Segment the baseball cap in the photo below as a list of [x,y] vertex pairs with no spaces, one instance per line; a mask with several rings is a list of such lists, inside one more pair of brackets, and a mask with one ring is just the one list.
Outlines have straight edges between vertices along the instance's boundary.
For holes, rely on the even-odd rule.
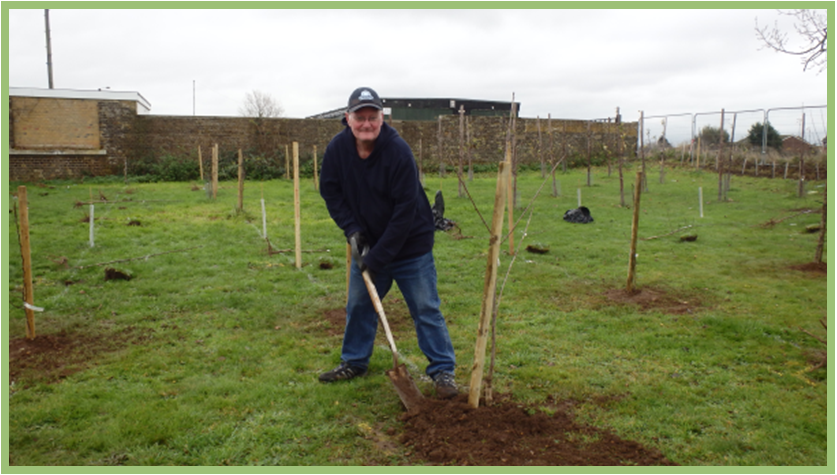
[[350,96],[348,103],[348,112],[352,112],[365,107],[372,107],[382,111],[383,107],[382,102],[377,93],[373,89],[366,87],[361,87],[354,90]]

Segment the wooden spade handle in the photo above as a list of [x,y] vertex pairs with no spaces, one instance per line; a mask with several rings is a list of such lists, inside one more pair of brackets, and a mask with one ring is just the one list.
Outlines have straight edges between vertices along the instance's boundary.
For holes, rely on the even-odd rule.
[[397,355],[397,350],[382,304],[375,286],[369,274],[368,270],[363,270],[362,275],[370,297],[377,312],[382,325],[385,331],[386,337],[389,343],[393,357],[393,368],[398,368]]

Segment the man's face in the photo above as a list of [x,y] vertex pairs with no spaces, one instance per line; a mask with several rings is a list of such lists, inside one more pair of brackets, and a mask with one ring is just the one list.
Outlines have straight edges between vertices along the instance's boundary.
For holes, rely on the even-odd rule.
[[353,112],[346,114],[348,124],[356,140],[366,142],[376,140],[380,132],[383,121],[383,112],[373,107],[366,107]]

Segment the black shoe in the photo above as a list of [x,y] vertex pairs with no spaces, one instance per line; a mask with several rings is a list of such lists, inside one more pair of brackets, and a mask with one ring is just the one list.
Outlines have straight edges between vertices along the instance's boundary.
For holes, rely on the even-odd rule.
[[452,373],[442,372],[434,376],[436,394],[441,399],[449,399],[458,395],[458,388]]
[[365,375],[367,370],[352,366],[342,361],[338,367],[330,371],[320,374],[319,381],[328,383],[340,380],[346,380]]

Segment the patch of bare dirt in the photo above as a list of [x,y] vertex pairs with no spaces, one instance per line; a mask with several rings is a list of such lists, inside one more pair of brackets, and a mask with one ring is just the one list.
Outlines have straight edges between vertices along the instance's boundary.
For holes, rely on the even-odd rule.
[[[412,318],[406,305],[401,299],[386,300],[382,302],[389,326],[394,335],[402,334],[406,337],[414,327]],[[319,325],[328,336],[342,336],[345,330],[346,314],[345,308],[339,308],[325,310],[322,314],[322,325]],[[383,335],[383,329],[380,327],[379,336]]]
[[139,343],[143,338],[137,335],[134,330],[130,328],[123,332],[114,334],[72,334],[64,331],[54,334],[37,335],[34,339],[16,338],[9,341],[9,366],[10,380],[24,388],[35,383],[53,383],[85,369],[95,364],[97,356],[103,353],[117,351],[124,348],[127,343]]
[[651,466],[668,466],[677,465],[666,458],[659,450],[646,447],[637,442],[622,439],[611,432],[576,422],[572,414],[560,408],[567,405],[558,404],[553,415],[519,404],[507,399],[489,407],[484,406],[474,409],[467,402],[468,394],[461,394],[452,400],[426,399],[422,405],[401,417],[406,426],[400,441],[410,450],[409,456],[418,462],[442,465],[513,466],[621,466],[628,465]]
[[804,272],[813,276],[823,276],[827,275],[827,263],[823,262],[818,263],[816,262],[811,262],[809,263],[789,266],[790,269]]
[[644,311],[652,311],[654,310],[669,314],[677,315],[695,312],[701,308],[702,304],[698,299],[693,296],[688,297],[675,295],[662,289],[645,287],[638,290],[630,295],[624,288],[619,288],[607,290],[604,294],[609,301],[620,304],[634,305],[640,307]]

